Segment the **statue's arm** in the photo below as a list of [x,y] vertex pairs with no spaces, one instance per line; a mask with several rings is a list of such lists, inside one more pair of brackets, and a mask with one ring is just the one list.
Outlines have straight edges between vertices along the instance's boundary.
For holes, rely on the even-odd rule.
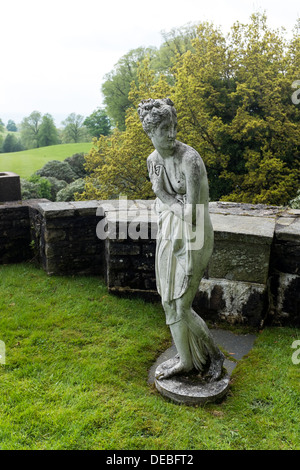
[[167,192],[164,187],[163,176],[163,167],[155,162],[155,155],[151,154],[149,158],[148,156],[147,163],[148,171],[150,180],[152,184],[152,188],[155,194],[164,204],[168,205],[171,211],[180,218],[184,218],[184,207],[182,203],[176,197],[176,195],[173,195]]
[[200,165],[200,159],[198,154],[193,150],[188,156],[185,161],[186,188],[185,220],[189,221],[194,225],[196,225],[197,217],[197,205],[200,199],[201,172]]
[[184,205],[175,195],[170,194],[164,189],[163,178],[163,168],[156,165],[154,161],[150,159],[148,161],[148,168],[150,179],[152,183],[153,190],[156,195],[163,203],[167,204],[172,212],[179,217],[194,225],[196,224],[197,203],[199,202],[200,184],[200,173],[199,156],[194,149],[192,149],[183,157],[183,167],[186,180],[186,200]]

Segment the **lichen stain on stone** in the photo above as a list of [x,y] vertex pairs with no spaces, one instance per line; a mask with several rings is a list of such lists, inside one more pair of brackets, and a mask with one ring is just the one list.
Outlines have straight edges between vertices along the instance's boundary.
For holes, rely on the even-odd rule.
[[245,313],[247,313],[247,309],[245,309],[245,305],[248,305],[254,294],[259,297],[264,295],[265,289],[265,285],[253,285],[253,283],[230,281],[222,279],[202,279],[200,286],[200,292],[206,294],[209,305],[213,300],[213,294],[217,286],[222,293],[223,308],[220,308],[218,312],[219,317],[231,323],[242,322],[246,319]]

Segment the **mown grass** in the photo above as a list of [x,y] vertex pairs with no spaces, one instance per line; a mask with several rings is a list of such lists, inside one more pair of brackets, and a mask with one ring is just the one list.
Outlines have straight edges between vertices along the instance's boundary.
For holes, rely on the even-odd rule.
[[300,397],[299,385],[300,366],[292,363],[292,342],[299,337],[299,330],[292,328],[267,328],[260,332],[251,353],[239,362],[234,372],[229,396],[220,404],[211,404],[204,407],[190,407],[173,404],[162,397],[147,381],[149,369],[157,357],[170,343],[170,336],[160,304],[148,303],[138,299],[118,298],[109,294],[100,279],[84,277],[48,277],[43,271],[26,264],[0,267],[0,338],[6,344],[6,364],[0,366],[0,449],[103,449],[123,450],[262,449],[299,449]]
[[62,161],[66,158],[71,156],[76,153],[82,153],[80,152],[88,153],[92,146],[92,143],[88,143],[77,143],[63,144],[16,152],[8,153],[0,153],[0,172],[13,172],[24,178],[28,178],[36,171],[44,166],[49,160],[58,160]]

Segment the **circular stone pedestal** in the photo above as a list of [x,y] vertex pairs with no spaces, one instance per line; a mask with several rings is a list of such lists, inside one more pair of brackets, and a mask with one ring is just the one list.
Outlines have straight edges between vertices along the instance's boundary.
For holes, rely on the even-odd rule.
[[[200,376],[191,374],[187,375],[175,375],[169,378],[163,379],[155,378],[155,385],[158,391],[164,396],[177,403],[189,405],[202,405],[209,402],[215,402],[221,399],[225,395],[229,387],[230,377],[227,373],[218,380],[213,382],[207,382],[202,378]],[[158,375],[166,369],[175,365],[179,358],[175,356],[159,365],[156,369],[155,375]]]

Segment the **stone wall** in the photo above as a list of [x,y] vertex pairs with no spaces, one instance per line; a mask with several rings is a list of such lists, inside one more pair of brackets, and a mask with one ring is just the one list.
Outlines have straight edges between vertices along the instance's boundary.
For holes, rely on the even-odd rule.
[[271,257],[270,264],[270,304],[269,315],[276,321],[283,323],[287,321],[293,324],[300,325],[300,223],[299,210],[290,210],[283,213],[277,218]]
[[30,211],[34,212],[37,209],[34,209],[38,202],[42,202],[42,200],[37,201],[33,200],[28,201],[21,201],[0,203],[0,264],[13,263],[17,263],[26,260],[31,259],[34,255],[30,223]]
[[[155,279],[156,216],[153,211],[153,201],[96,201],[55,203],[43,200],[0,204],[0,263],[18,262],[34,257],[49,275],[82,274],[103,276],[110,291],[116,293],[137,293],[158,298]],[[214,202],[209,205],[215,236],[214,251],[205,277],[200,284],[194,307],[203,317],[233,323],[241,323],[261,327],[264,323],[300,325],[300,273],[300,211],[267,206]]]
[[98,202],[50,203],[40,203],[38,212],[31,216],[33,237],[35,241],[36,249],[36,255],[45,271],[50,275],[73,274],[93,274],[103,275],[105,271],[104,243],[96,236],[96,228],[99,218],[96,214],[98,206]]

